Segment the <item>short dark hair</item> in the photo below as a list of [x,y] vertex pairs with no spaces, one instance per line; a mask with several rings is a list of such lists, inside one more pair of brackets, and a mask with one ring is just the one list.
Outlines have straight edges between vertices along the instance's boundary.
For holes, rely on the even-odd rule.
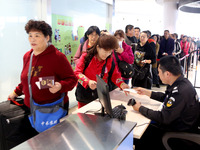
[[44,21],[29,20],[25,26],[25,31],[26,29],[27,34],[32,30],[41,31],[44,35],[46,37],[49,35],[51,41],[52,31],[52,30],[51,26]]
[[148,38],[148,32],[147,31],[143,31],[140,33],[145,33],[147,36]]
[[174,35],[176,38],[177,40],[178,38],[178,34],[176,33],[174,33]]
[[170,33],[169,30],[164,30],[164,32],[166,32]]
[[138,29],[140,33],[140,31],[141,31],[139,27],[135,27],[134,29]]
[[117,36],[118,35],[123,38],[125,37],[125,34],[123,30],[116,30],[114,34],[114,36]]
[[132,30],[134,27],[134,26],[129,24],[129,26],[128,24],[125,28],[125,33],[128,33],[128,30]]
[[165,56],[161,58],[159,62],[159,66],[162,71],[163,72],[168,71],[174,75],[174,76],[178,76],[178,75],[182,74],[182,69],[179,61],[177,57],[169,55],[167,56]]
[[157,41],[156,42],[160,41],[159,40],[159,35],[158,34],[154,34],[150,37],[152,37],[156,36],[157,37]]
[[150,38],[151,36],[151,32],[148,30],[146,30],[147,33],[147,37]]

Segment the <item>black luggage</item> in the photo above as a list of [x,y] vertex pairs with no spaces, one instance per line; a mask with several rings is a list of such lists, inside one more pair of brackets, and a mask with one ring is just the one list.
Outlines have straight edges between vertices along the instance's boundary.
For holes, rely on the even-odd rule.
[[37,133],[31,126],[28,119],[29,111],[29,109],[24,105],[23,104],[23,99],[18,99],[17,102],[19,102],[20,106],[17,105],[11,101],[7,101],[0,103],[0,150],[6,150],[10,149],[23,142],[27,140],[37,134]]

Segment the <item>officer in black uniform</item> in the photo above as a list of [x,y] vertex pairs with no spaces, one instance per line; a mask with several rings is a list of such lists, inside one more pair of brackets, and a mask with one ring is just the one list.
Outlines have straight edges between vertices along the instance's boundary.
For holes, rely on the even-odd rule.
[[[138,101],[133,107],[134,110],[139,111],[143,115],[153,121],[145,132],[141,139],[135,141],[136,150],[140,149],[144,149],[146,148],[151,149],[164,149],[162,142],[162,138],[163,134],[167,131],[179,131],[194,132],[197,128],[197,123],[199,116],[199,99],[197,95],[196,91],[188,79],[184,78],[182,74],[181,66],[178,59],[173,56],[166,56],[160,59],[158,70],[160,79],[163,83],[168,85],[165,93],[157,92],[153,92],[149,90],[140,87],[135,89],[139,93],[137,94],[146,95],[153,99],[163,102],[162,110],[156,111],[147,108],[141,105]],[[183,142],[182,144],[180,140],[175,142],[173,140],[171,143],[172,146],[176,146],[178,147],[183,146]]]

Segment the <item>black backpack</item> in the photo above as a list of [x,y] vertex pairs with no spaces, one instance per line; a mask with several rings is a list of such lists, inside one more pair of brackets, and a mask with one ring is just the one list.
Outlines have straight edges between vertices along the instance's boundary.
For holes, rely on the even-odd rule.
[[118,56],[116,52],[114,50],[115,57],[117,61],[119,69],[121,73],[121,76],[125,78],[131,78],[134,74],[134,69],[132,65],[127,63],[128,62],[122,61],[120,61]]

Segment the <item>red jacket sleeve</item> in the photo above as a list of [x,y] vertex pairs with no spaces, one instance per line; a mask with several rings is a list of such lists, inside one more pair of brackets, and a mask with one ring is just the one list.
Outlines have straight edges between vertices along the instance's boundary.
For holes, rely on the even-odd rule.
[[83,72],[85,65],[84,61],[85,57],[87,54],[88,53],[83,53],[79,60],[79,62],[77,64],[74,72],[77,78],[78,78],[78,82],[84,87],[87,88],[89,82],[89,78],[86,77],[83,73]]
[[[116,66],[114,70],[111,78],[112,82],[120,88],[121,88],[121,84],[125,82],[123,81],[120,73],[117,68]],[[112,60],[112,59],[111,58],[111,60]],[[111,61],[111,63],[112,63],[112,62]],[[115,63],[115,65],[116,65],[116,64]]]
[[14,91],[18,96],[23,95],[23,90],[22,92],[23,87],[21,83],[19,84],[18,85]]

